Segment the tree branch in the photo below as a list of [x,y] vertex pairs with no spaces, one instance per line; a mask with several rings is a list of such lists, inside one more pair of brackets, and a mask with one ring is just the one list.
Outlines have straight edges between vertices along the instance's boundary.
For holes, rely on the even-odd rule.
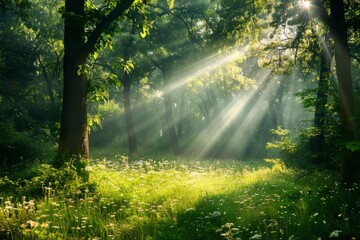
[[115,8],[98,23],[95,28],[90,34],[85,44],[84,44],[80,54],[80,58],[84,60],[84,58],[85,60],[94,48],[98,40],[103,32],[118,18],[127,10],[128,10],[135,0],[124,0],[117,4]]

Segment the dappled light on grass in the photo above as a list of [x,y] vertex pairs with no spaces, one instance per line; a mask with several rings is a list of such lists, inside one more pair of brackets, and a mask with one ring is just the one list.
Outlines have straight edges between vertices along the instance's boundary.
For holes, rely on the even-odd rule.
[[[183,198],[186,195],[188,199],[181,201],[181,208],[189,207],[194,203],[189,201],[195,201],[205,194],[214,194],[220,191],[229,191],[234,188],[237,183],[241,181],[249,181],[249,184],[257,178],[252,177],[244,178],[243,174],[235,169],[227,169],[221,168],[220,163],[207,166],[199,162],[182,163],[177,161],[165,161],[159,162],[152,160],[142,160],[128,166],[113,167],[115,166],[112,162],[105,162],[94,166],[91,175],[91,179],[98,184],[99,191],[106,195],[113,196],[113,195],[124,198],[129,198],[134,201],[161,202],[170,196]],[[263,179],[267,175],[262,175]],[[244,169],[244,173],[248,172]]]
[[341,240],[359,236],[355,229],[359,229],[360,198],[358,185],[344,191],[330,174],[317,172],[298,181],[294,181],[296,170],[287,168],[281,160],[270,160],[263,162],[250,164],[232,160],[214,161],[201,161],[182,159],[141,159],[129,162],[124,156],[112,161],[96,160],[86,169],[90,174],[90,181],[97,185],[96,193],[86,188],[62,194],[55,192],[49,187],[44,188],[45,193],[43,199],[28,199],[24,197],[21,201],[8,197],[0,197],[0,239],[155,239],[159,240],[210,239],[324,239],[337,235]]
[[[193,161],[187,162],[143,160],[129,165],[119,167],[112,162],[105,162],[97,164],[93,169],[92,176],[97,183],[101,192],[109,197],[125,199],[126,203],[135,208],[137,222],[148,226],[150,220],[148,214],[156,211],[156,220],[161,231],[154,239],[216,239],[221,236],[227,239],[235,239],[239,237],[247,239],[257,239],[280,239],[299,236],[325,237],[339,229],[337,225],[329,222],[333,213],[324,206],[336,204],[336,190],[331,190],[330,184],[324,184],[317,189],[315,182],[319,181],[331,183],[331,178],[327,176],[310,176],[311,180],[309,185],[294,182],[293,178],[294,170],[289,169],[280,161],[270,161],[268,167],[253,168],[242,164],[225,166],[217,162],[201,162]],[[359,201],[355,206],[350,211],[354,212],[359,211]],[[344,207],[336,207],[338,212]],[[233,238],[225,237],[233,234]]]

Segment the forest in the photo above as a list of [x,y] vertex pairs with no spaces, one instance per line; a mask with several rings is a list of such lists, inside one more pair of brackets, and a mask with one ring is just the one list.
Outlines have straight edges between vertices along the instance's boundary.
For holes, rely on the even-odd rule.
[[253,239],[276,240],[341,239],[360,240],[360,2],[356,0],[64,0],[0,0],[0,240],[54,239],[195,240],[230,240]]

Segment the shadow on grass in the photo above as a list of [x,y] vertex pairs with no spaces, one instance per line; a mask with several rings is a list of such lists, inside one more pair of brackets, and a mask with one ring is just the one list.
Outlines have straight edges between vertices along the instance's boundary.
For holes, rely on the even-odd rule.
[[[241,190],[224,195],[206,196],[193,207],[177,213],[172,220],[168,219],[157,222],[156,232],[151,239],[164,240],[202,240],[206,239],[211,240],[226,239],[230,240],[241,239],[360,239],[360,191],[358,187],[350,189],[343,189],[338,186],[330,184],[312,188],[301,184],[273,182],[274,183],[259,182]],[[155,223],[150,222],[146,228]]]

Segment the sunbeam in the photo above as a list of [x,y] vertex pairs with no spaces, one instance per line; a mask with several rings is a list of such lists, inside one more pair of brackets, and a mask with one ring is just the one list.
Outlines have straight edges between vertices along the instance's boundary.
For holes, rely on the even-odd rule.
[[[233,122],[236,118],[248,105],[251,100],[253,100],[256,95],[257,91],[256,89],[252,89],[247,93],[243,96],[234,97],[230,103],[218,114],[208,127],[203,130],[201,134],[195,139],[192,145],[185,151],[194,153],[196,151],[195,155],[198,157],[202,157],[206,155],[216,143],[220,137],[228,128]],[[258,80],[260,85],[269,75],[271,70],[265,70],[262,78]],[[201,150],[197,149],[192,149],[197,147],[200,146],[203,148]]]
[[[257,128],[258,128],[267,112],[269,103],[272,97],[272,93],[276,92],[279,87],[280,87],[280,83],[275,82],[271,83],[272,79],[268,79],[271,71],[267,69],[260,84],[265,83],[265,89],[260,92],[257,89],[256,94],[257,98],[252,97],[250,102],[247,104],[251,106],[250,107],[247,112],[242,112],[246,115],[244,119],[240,124],[230,140],[224,150],[226,152],[237,148],[237,152],[240,156],[246,151],[249,146],[249,144],[252,140]],[[270,83],[266,83],[265,81],[270,81]],[[237,113],[240,114],[241,112]]]
[[217,53],[205,58],[202,60],[184,68],[180,69],[173,74],[173,78],[171,79],[171,83],[165,87],[164,92],[173,92],[178,89],[179,89],[188,84],[199,76],[203,75],[215,69],[223,67],[227,63],[243,59],[248,49],[247,45],[246,47],[236,48],[235,49]]
[[[152,104],[147,104],[147,111],[149,106],[159,106],[163,105],[162,101],[163,93],[166,92],[175,94],[180,89],[185,87],[193,81],[196,81],[197,78],[217,69],[224,67],[227,63],[244,59],[244,54],[248,49],[244,47],[242,48],[238,48],[231,50],[216,53],[197,62],[189,66],[184,67],[176,71],[171,75],[171,79],[166,80],[170,83],[164,87],[162,91],[159,89],[156,90],[154,95],[148,97]],[[137,122],[136,126],[137,130],[136,129],[137,134],[141,136],[146,132],[151,132],[151,134],[141,137],[141,139],[145,139],[147,140],[141,144],[146,147],[150,147],[157,142],[159,142],[159,137],[167,136],[167,129],[164,120],[159,122],[159,116],[150,114],[147,118]],[[229,111],[223,118],[218,120],[219,125],[226,121],[223,119],[232,119],[231,111]],[[174,116],[175,126],[187,116]],[[164,135],[152,131],[152,129],[161,128]],[[159,112],[155,109],[152,109],[151,112]]]

